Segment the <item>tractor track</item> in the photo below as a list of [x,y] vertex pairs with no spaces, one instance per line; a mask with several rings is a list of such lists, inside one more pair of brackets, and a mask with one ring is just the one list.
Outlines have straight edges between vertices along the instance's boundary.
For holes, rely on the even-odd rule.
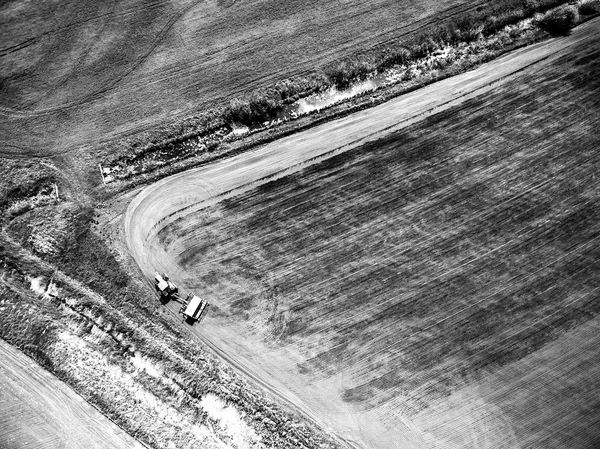
[[[130,66],[121,74],[117,77],[98,89],[74,101],[52,107],[36,109],[24,109],[10,107],[0,106],[0,112],[7,116],[13,116],[30,117],[47,115],[75,108],[87,103],[95,101],[99,99],[113,89],[140,67],[151,56],[173,27],[182,17],[204,0],[196,0],[195,2],[180,9],[171,16],[159,31],[145,52],[130,64]],[[61,79],[58,84],[57,87],[65,83],[66,79]],[[49,91],[45,96],[51,95]],[[39,98],[36,102],[40,101]]]

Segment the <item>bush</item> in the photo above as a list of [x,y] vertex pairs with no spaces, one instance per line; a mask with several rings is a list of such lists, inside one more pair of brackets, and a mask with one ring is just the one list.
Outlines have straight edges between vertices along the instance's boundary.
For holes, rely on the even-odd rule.
[[343,89],[348,87],[353,81],[366,78],[368,74],[376,70],[376,66],[372,63],[366,60],[355,60],[353,61],[342,61],[336,66],[326,71],[326,74],[331,84],[333,84],[339,88]]
[[282,100],[285,100],[289,98],[292,98],[305,90],[305,84],[300,81],[295,82],[289,79],[285,79],[277,82],[275,85],[274,89],[279,95]]
[[[256,91],[251,94],[250,99],[242,99],[236,98],[231,100],[229,105],[224,114],[226,121],[249,125],[262,122],[271,118],[281,106],[281,101],[274,98],[271,95]],[[277,92],[273,91],[272,95],[281,95]]]
[[478,25],[480,26],[475,26],[460,32],[460,39],[468,43],[479,40],[482,36],[484,29],[484,25]]
[[[547,11],[550,9],[560,6],[567,2],[564,0],[525,0],[522,5],[522,7],[525,11],[528,16],[531,16],[538,12],[542,13]],[[574,3],[574,1],[569,1],[570,4]]]
[[235,98],[231,100],[229,105],[225,112],[226,121],[233,122],[240,122],[249,125],[252,113],[249,102],[246,100]]
[[525,0],[523,4],[523,8],[525,12],[528,16],[530,16],[539,11],[540,7],[540,4],[538,0]]
[[587,1],[579,5],[579,13],[585,15],[592,15],[600,13],[600,0],[595,0],[591,1]]
[[516,10],[511,10],[501,13],[496,16],[492,16],[487,19],[485,23],[484,30],[484,35],[490,35],[497,32],[501,30],[508,25],[512,25],[516,23],[525,18],[527,14],[525,10],[521,9],[514,9]]
[[270,97],[280,100],[282,102],[292,102],[303,96],[311,94],[323,90],[330,85],[329,81],[324,73],[320,72],[316,72],[306,77],[297,77],[293,79],[287,79],[279,81],[270,90]]
[[572,5],[566,5],[549,11],[538,20],[537,24],[539,27],[553,36],[568,35],[570,31],[579,22],[579,16],[578,9]]
[[414,59],[422,58],[427,56],[433,52],[443,47],[443,43],[439,42],[434,36],[430,35],[426,35],[421,38],[418,42],[411,47],[411,53]]
[[409,50],[403,47],[398,48],[390,48],[385,50],[381,57],[381,60],[379,64],[380,68],[387,68],[396,65],[404,64],[411,60],[411,54]]
[[274,99],[269,97],[268,95],[256,92],[253,92],[250,98],[249,102],[249,106],[251,111],[251,115],[250,119],[254,122],[261,122],[270,118],[280,106],[278,102]]

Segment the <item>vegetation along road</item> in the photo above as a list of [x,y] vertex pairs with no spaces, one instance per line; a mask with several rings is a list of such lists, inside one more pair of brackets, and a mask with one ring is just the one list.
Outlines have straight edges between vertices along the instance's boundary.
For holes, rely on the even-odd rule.
[[480,448],[547,447],[590,448],[600,441],[598,406],[598,295],[600,287],[599,142],[596,131],[600,123],[600,28],[597,18],[575,29],[571,35],[529,46],[468,72],[395,99],[380,106],[296,134],[240,156],[171,176],[141,190],[131,203],[124,217],[127,245],[142,271],[149,278],[154,270],[165,270],[187,289],[209,297],[214,304],[208,317],[193,331],[243,371],[262,382],[346,440],[364,447],[433,447]]

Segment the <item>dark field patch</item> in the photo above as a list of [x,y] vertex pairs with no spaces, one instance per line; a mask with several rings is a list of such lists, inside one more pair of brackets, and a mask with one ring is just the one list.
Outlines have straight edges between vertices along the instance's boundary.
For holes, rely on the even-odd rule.
[[[341,370],[351,376],[356,386],[343,393],[346,401],[380,403],[407,391],[425,391],[430,398],[443,396],[474,379],[533,353],[599,313],[600,261],[600,201],[597,174],[600,164],[600,139],[594,131],[600,124],[596,101],[600,92],[593,79],[599,75],[594,58],[579,57],[577,76],[587,78],[575,90],[560,64],[512,83],[396,135],[334,158],[287,178],[273,182],[203,212],[205,220],[193,230],[197,259],[183,252],[181,261],[190,269],[201,260],[212,268],[205,278],[233,314],[260,312],[274,300],[268,291],[249,289],[255,301],[239,296],[246,283],[278,289],[276,310],[269,320],[277,324],[277,332],[265,332],[267,340],[277,335],[278,344],[295,344],[302,353],[304,341],[313,348],[300,367],[302,372],[329,375]],[[184,223],[177,234],[189,232]],[[197,285],[204,282],[200,269]]]

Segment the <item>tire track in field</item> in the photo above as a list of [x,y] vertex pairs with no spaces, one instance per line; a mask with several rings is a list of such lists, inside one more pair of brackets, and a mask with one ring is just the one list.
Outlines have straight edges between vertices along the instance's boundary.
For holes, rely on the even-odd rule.
[[[291,408],[295,412],[300,414],[307,418],[317,427],[321,427],[323,417],[315,413],[294,395],[275,387],[273,384],[268,381],[250,364],[238,359],[205,335],[193,328],[187,328],[192,337],[201,342],[214,351],[217,356],[253,381],[258,386]],[[172,301],[165,305],[173,321],[181,323],[180,319],[179,304]],[[362,449],[355,442],[333,432],[332,436],[346,447],[354,449]],[[149,278],[144,278],[144,283],[152,290],[156,289],[153,283]]]
[[[440,11],[440,14],[452,11],[450,14],[442,16],[438,15],[434,17],[430,15],[418,20],[413,21],[402,28],[402,32],[398,34],[398,29],[394,28],[387,31],[375,32],[371,34],[369,40],[373,37],[379,37],[389,34],[395,34],[391,38],[378,41],[370,47],[366,47],[361,53],[367,53],[385,44],[400,40],[437,23],[475,10],[487,2],[481,2],[470,6],[466,4],[454,5],[446,10]],[[308,75],[314,71],[314,67],[323,66],[326,61],[335,61],[341,50],[346,51],[356,47],[357,40],[348,40],[345,44],[340,42],[335,46],[335,50],[323,51],[316,56],[303,57],[303,65],[310,65],[310,69],[292,71],[297,76]],[[229,96],[242,95],[247,92],[249,87],[255,88],[271,81],[279,79],[283,76],[290,76],[289,70],[282,68],[275,68],[267,74],[244,80],[244,86],[236,90],[229,90]],[[239,41],[223,46],[218,50],[225,49],[238,48],[246,45],[250,47],[255,45],[255,39],[251,37],[244,41]],[[216,92],[208,99],[204,102],[216,101],[224,97]],[[180,72],[185,74],[184,65],[178,65],[174,73]],[[208,57],[218,57],[218,52],[212,52]],[[355,53],[350,51],[347,55],[351,56]],[[276,33],[267,31],[276,37]],[[332,8],[335,12],[340,8]],[[187,68],[193,65],[189,62]],[[357,18],[362,14],[356,14]],[[270,39],[264,39],[267,43]],[[322,27],[331,26],[327,24]],[[364,39],[359,41],[364,43]]]
[[[510,397],[515,390],[526,394],[530,399],[515,416],[518,422],[525,422],[533,415],[539,415],[542,410],[548,408],[548,402],[553,400],[552,395],[548,398],[548,392],[558,392],[571,390],[575,386],[585,385],[584,389],[593,394],[594,386],[598,384],[598,365],[587,370],[577,370],[577,376],[573,379],[572,374],[573,367],[562,362],[566,360],[589,360],[589,358],[581,355],[591,352],[598,354],[597,348],[593,348],[599,322],[597,318],[566,335],[566,339],[553,342],[541,350],[519,361],[517,365],[501,369],[500,373],[486,383],[486,391],[483,395],[483,401],[477,400],[474,405],[468,405],[466,412],[473,416],[478,416],[477,421],[486,421],[490,415],[490,411],[487,407],[488,402],[502,402],[504,397]],[[583,428],[576,422],[577,417],[570,417],[574,410],[569,410],[569,401],[565,401],[552,410],[561,416],[552,419],[551,428],[563,430],[567,441],[562,441],[563,447],[574,447],[570,438],[573,434],[573,427],[579,426],[583,432],[583,447],[588,447],[590,429]],[[464,424],[461,419],[461,412],[466,413],[464,409],[453,412],[453,418],[434,419],[427,427],[429,432],[439,432],[449,435],[449,441],[460,435]],[[547,447],[549,438],[553,447],[558,447],[558,441],[552,438],[557,432],[552,429],[542,442],[526,436],[519,441],[523,447]],[[519,379],[518,385],[512,385],[510,390],[505,386],[498,389],[495,380],[504,376]],[[447,414],[449,409],[444,405],[436,414]],[[587,407],[583,413],[594,413],[593,408]],[[545,361],[549,356],[551,360],[550,363],[540,363],[535,360]],[[586,296],[596,293],[597,289],[590,292]],[[562,354],[558,359],[555,354]],[[396,404],[400,410],[402,405]]]
[[[48,36],[51,36],[77,28],[82,25],[91,23],[108,18],[121,17],[136,13],[140,8],[128,8],[115,15],[112,11],[108,13],[102,14],[84,19],[72,21],[65,25],[59,25],[52,29],[13,45],[0,49],[0,57],[4,56],[14,51],[17,51],[39,41]],[[155,1],[152,6],[161,4],[161,1]],[[149,4],[144,6],[148,8]]]
[[[120,84],[125,79],[139,68],[143,63],[147,61],[177,22],[190,11],[199,4],[206,0],[196,0],[187,6],[180,9],[169,18],[166,23],[160,30],[145,52],[131,63],[130,67],[114,79],[105,84],[93,92],[88,94],[77,100],[53,107],[37,109],[32,111],[28,110],[22,110],[4,106],[0,106],[0,112],[7,116],[32,117],[42,116],[58,112],[69,110],[90,102],[97,100]],[[62,150],[55,153],[64,153]]]
[[33,37],[35,38],[30,38],[17,44],[7,47],[0,49],[0,58],[7,55],[21,50],[37,43],[42,37]]
[[[151,232],[147,233],[144,238],[144,241],[146,241],[158,232],[155,226]],[[177,208],[177,210],[173,212],[169,212],[169,213],[165,218],[170,216],[172,217],[174,213],[178,214],[184,211],[185,208]],[[190,206],[185,207],[190,208],[200,203],[206,199],[201,196],[199,198],[200,201],[196,202]],[[164,225],[164,220],[160,217],[152,222],[160,223],[162,228]],[[430,114],[435,112],[431,109],[426,112]],[[226,195],[231,190],[229,190],[223,193]],[[265,183],[267,180],[265,178]],[[255,184],[252,186],[255,187]]]
[[[319,338],[327,338],[351,329],[357,322],[364,321],[364,316],[373,316],[378,313],[384,315],[386,304],[393,303],[392,307],[406,306],[410,302],[414,302],[419,299],[412,296],[403,301],[397,302],[399,296],[395,296],[380,302],[366,306],[348,316],[337,304],[328,305],[328,310],[320,310],[317,314],[323,321],[328,322],[327,315],[335,314],[335,330],[323,331],[319,333]],[[501,250],[513,250],[540,236],[533,230],[526,232],[531,226],[525,226],[516,233],[520,238],[511,240],[493,248],[475,257],[467,256],[454,267],[430,279],[426,284],[420,285],[420,287],[441,283],[444,278],[452,279],[450,275],[463,270],[465,266],[473,264]],[[547,185],[551,180],[547,180],[535,185],[526,191],[508,199],[499,205],[509,210],[511,206],[511,201]],[[386,257],[379,255],[376,259],[393,261],[397,259],[399,254],[408,252],[421,253],[425,250],[419,247],[424,246],[426,242],[421,242],[419,246],[406,249]],[[453,224],[458,228],[462,228],[466,224],[480,221],[497,211],[493,208],[459,224]],[[335,283],[339,283],[356,276],[357,271],[353,271],[344,275],[335,277]],[[370,355],[366,346],[362,352],[357,354],[357,358],[365,357],[362,361],[366,364]],[[437,234],[427,239],[430,243],[427,247],[436,246],[435,242],[441,239]],[[314,284],[313,292],[320,292],[326,289],[325,285]],[[463,237],[462,231],[457,231],[450,241],[457,240]],[[344,346],[344,342],[328,348],[328,352]],[[301,313],[304,307],[300,306],[294,308],[294,313]],[[280,344],[281,348],[293,347],[294,343]],[[374,267],[366,266],[358,272],[366,272]],[[378,339],[370,340],[370,345],[376,345]],[[320,354],[306,360],[309,362],[322,355]],[[526,211],[516,215],[518,216],[528,213]],[[379,339],[386,340],[385,334]],[[373,273],[365,273],[366,278]],[[395,314],[399,319],[404,316]],[[485,265],[477,270],[484,270]],[[382,351],[390,349],[384,347]],[[194,240],[193,235],[189,240]],[[309,305],[315,307],[314,303]],[[323,284],[328,281],[322,281]]]
[[[385,120],[380,116],[379,121],[387,125],[378,127],[374,123],[372,128],[361,129],[360,137],[355,139],[339,136],[335,138],[343,143],[331,149],[320,148],[322,143],[310,142],[319,149],[313,148],[309,156],[301,157],[299,161],[286,164],[281,160],[276,160],[282,168],[278,170],[268,170],[267,174],[261,176],[248,182],[242,182],[226,189],[222,189],[212,197],[190,194],[185,194],[188,204],[182,207],[169,207],[169,212],[161,214],[144,238],[146,242],[155,237],[163,228],[176,219],[176,215],[184,213],[188,214],[206,207],[219,201],[237,196],[268,182],[275,181],[367,143],[392,134],[437,113],[442,112],[486,92],[498,83],[505,82],[541,62],[547,62],[553,55],[544,55],[509,73],[497,76],[493,75],[494,80],[486,82],[487,77],[482,77],[480,85],[472,89],[456,90],[453,81],[467,78],[467,84],[474,81],[474,74],[477,70],[438,82],[417,91],[391,100],[387,103],[371,109],[354,114],[348,117],[332,121],[265,146],[267,153],[273,153],[273,147],[278,143],[294,141],[305,135],[313,135],[320,131],[326,133],[328,128],[332,130],[331,135],[339,132],[339,122],[350,129],[355,117],[365,116],[370,113],[390,112],[394,118],[397,114],[403,117],[390,123],[390,116]],[[410,104],[411,100],[426,91],[431,94],[440,96],[440,100],[412,114],[405,111],[398,113],[392,105],[401,101],[406,104],[406,109],[411,109]],[[447,100],[444,96],[444,88],[439,87],[449,85],[449,91],[456,95]],[[224,162],[235,163],[241,162],[245,159],[243,154],[232,158]],[[289,156],[298,156],[297,152],[285,145]],[[192,173],[205,168],[201,167],[184,173]],[[253,154],[249,152],[248,159],[252,159]],[[177,178],[183,174],[175,174]],[[530,52],[533,46],[527,48]],[[497,59],[498,64],[503,63]],[[162,182],[158,181],[154,186]],[[195,198],[192,202],[189,198]],[[487,65],[481,67],[486,69]]]
[[[451,245],[464,238],[463,232],[467,225],[485,221],[494,214],[498,213],[503,210],[508,211],[512,206],[512,202],[546,186],[553,180],[551,178],[534,185],[526,190],[506,199],[490,208],[472,216],[458,223],[449,224],[453,229],[447,236],[448,229],[444,228],[440,230],[438,234],[429,237],[416,245],[409,248],[402,248],[391,252],[386,248],[375,254],[377,260],[392,262],[399,259],[401,255],[423,253],[427,248],[439,246],[441,241]],[[433,284],[455,272],[459,272],[466,264],[472,264],[485,257],[504,248],[513,241],[509,241],[488,251],[484,254],[474,258],[468,256],[457,266],[431,279],[427,284]],[[397,297],[392,297],[385,301],[369,306],[358,314],[346,318],[336,319],[336,324],[345,325],[341,330],[348,329],[365,313],[373,314],[378,310],[383,314],[382,306],[395,301]],[[349,280],[362,272],[368,277],[373,269],[370,265],[354,271],[341,276],[337,276],[333,282],[338,283]],[[313,285],[315,291],[324,291],[330,284],[326,279]],[[411,210],[411,216],[433,206],[429,202]],[[323,314],[334,313],[338,316],[343,314],[334,306],[333,310],[320,312]],[[529,227],[528,224],[515,233],[521,238]],[[560,173],[567,173],[574,167],[565,167]],[[574,172],[582,174],[588,172],[587,168]],[[515,216],[517,217],[527,214],[529,211],[522,211]],[[482,181],[482,183],[493,181],[492,179]],[[347,235],[352,234],[348,231]],[[327,245],[326,241],[323,246]]]
[[[97,43],[96,39],[103,34],[109,25],[109,21],[102,21],[102,27],[96,31],[93,37],[86,46],[81,55],[77,57],[73,64],[73,69],[69,70],[69,72],[64,75],[54,84],[53,88],[41,94],[38,98],[31,101],[22,107],[16,108],[14,109],[31,111],[34,107],[45,99],[49,97],[55,92],[61,89],[69,80],[73,78],[74,74],[83,63]],[[111,15],[111,18],[115,16],[114,11],[117,5],[117,0],[113,0],[111,12],[105,15]]]
[[[324,322],[328,322],[327,315],[335,314],[336,320],[329,319],[329,322],[334,322],[336,329],[324,330],[316,330],[320,338],[329,338],[337,334],[344,334],[344,330],[350,330],[354,326],[365,321],[365,316],[375,318],[367,318],[367,321],[378,321],[377,315],[386,315],[393,312],[395,318],[404,318],[408,312],[399,315],[395,310],[415,302],[420,299],[414,296],[409,296],[401,302],[397,302],[399,296],[394,296],[383,301],[375,302],[371,305],[366,305],[360,308],[360,312],[353,310],[350,316],[345,312],[346,309],[338,304],[327,305],[327,309],[323,310],[321,306],[312,304],[319,312],[315,314]],[[428,280],[427,285],[442,283],[437,290],[443,290],[443,283],[441,279],[446,278],[454,272],[461,272],[464,266],[472,264],[483,258],[487,258],[491,254],[500,250],[510,253],[509,246],[515,249],[532,241],[539,238],[539,230],[527,226],[513,232],[518,238],[504,243],[500,246],[495,247],[483,254],[473,259],[469,256],[460,261],[451,269],[440,274],[433,278]],[[510,208],[510,202],[533,191],[541,188],[547,185],[553,179],[548,179],[511,198],[505,200],[489,210],[484,210],[483,213],[473,217],[473,222],[486,221],[486,216],[496,212],[495,208],[501,206]],[[454,244],[455,237],[464,239],[463,230],[465,222],[460,223],[449,223],[449,226],[457,228],[455,232],[451,232],[449,237],[446,235],[441,238],[436,235],[429,238],[430,242],[441,241],[450,240],[447,245],[451,251]],[[574,167],[568,166],[563,167],[560,173],[568,174],[577,179],[586,179],[585,174],[590,175],[589,171],[592,166],[589,162],[582,161],[580,166],[584,168],[573,171]],[[376,347],[378,340],[376,336],[375,339],[369,341],[369,345],[358,350],[355,358],[361,360],[361,363],[366,365],[370,356],[367,349],[372,346]],[[357,271],[350,271],[346,276],[335,276],[335,282],[343,284],[350,288],[347,282],[343,282],[356,276]],[[561,207],[565,210],[578,206],[583,207],[582,205],[577,203],[577,197],[571,197],[570,202],[561,203]],[[358,270],[365,273],[364,280],[366,282],[370,275],[375,273],[372,266],[366,266]],[[420,247],[425,242],[421,242],[418,246],[401,252],[408,252],[416,254],[424,253],[425,249]],[[376,259],[388,260],[393,261],[398,257],[398,254],[392,254],[391,256],[379,255]],[[340,343],[328,348],[328,352],[334,353],[336,348],[342,348],[345,343]],[[326,288],[328,282],[324,280],[321,285],[316,286],[315,290],[321,292]],[[388,312],[388,309],[383,307],[388,303],[392,303],[391,308],[395,309]],[[431,259],[435,260],[440,254],[432,254]],[[390,347],[380,350],[393,353]],[[386,341],[385,333],[381,333],[385,335],[379,338],[380,341]],[[435,243],[431,243],[428,247],[435,247],[439,245]],[[415,288],[420,288],[425,285],[410,285]],[[444,228],[438,232],[445,235]],[[587,204],[593,205],[596,202],[592,201]],[[477,273],[470,273],[471,278]],[[484,267],[479,267],[478,272],[482,270]],[[553,176],[558,176],[559,173],[554,173]],[[485,263],[494,263],[494,260]],[[493,182],[493,178],[487,181]],[[312,286],[304,286],[309,289]],[[302,305],[298,310],[302,311]],[[312,358],[318,358],[320,354]],[[552,165],[550,161],[547,164]],[[435,209],[435,206],[429,205]],[[453,277],[448,279],[452,281]]]
[[[519,292],[528,287],[527,285],[514,289],[514,285],[520,285],[517,281],[521,282],[528,279],[533,279],[546,269],[555,265],[570,256],[576,256],[583,250],[591,248],[600,239],[600,235],[598,235],[586,245],[574,245],[569,252],[560,256],[536,270],[525,275],[516,275],[509,279],[505,286],[496,290],[482,298],[464,307],[451,310],[449,314],[403,337],[399,340],[394,342],[393,346],[399,346],[403,343],[412,340],[410,344],[402,346],[405,349],[428,343],[433,339],[426,340],[415,340],[415,337],[420,335],[466,312],[486,302],[500,294],[507,295],[511,294],[515,295]],[[384,352],[393,350],[392,346],[388,346],[367,354],[363,354],[360,364],[352,368],[358,380],[363,379],[368,376],[369,364]],[[469,314],[461,318],[460,322],[464,324],[472,314]],[[542,321],[555,314],[554,312],[538,321]],[[434,339],[441,339],[446,336],[438,334]],[[576,274],[584,270],[580,269]],[[576,302],[580,298],[568,304]],[[514,334],[517,334],[525,330],[522,330]],[[594,289],[594,292],[599,289]]]
[[[391,29],[386,31],[374,32],[369,39],[378,38],[391,34],[395,36],[384,40],[376,39],[377,43],[362,50],[361,53],[367,53],[372,50],[386,44],[400,40],[435,24],[464,14],[475,10],[487,2],[480,2],[474,5],[470,4],[459,4],[442,11],[434,17],[429,15],[421,19],[415,20],[401,29],[403,30],[399,35],[397,29]],[[344,51],[350,50],[356,47],[356,40],[348,40],[346,44],[341,43],[330,51],[322,51],[318,56],[302,58],[303,65],[309,65],[312,67],[323,65],[324,61],[331,59],[335,60],[340,51]],[[245,87],[231,92],[232,95],[239,95],[248,90],[247,86],[258,86],[266,83],[273,79],[281,78],[281,75],[288,73],[289,71],[285,69],[276,69],[265,75],[259,76],[245,81]],[[223,49],[243,47],[245,45],[252,46],[254,42],[254,38],[249,38],[245,41],[237,41],[221,48]],[[295,75],[304,75],[312,73],[313,69],[295,71]],[[365,14],[363,13],[356,13],[356,18]],[[217,99],[221,97],[217,94],[213,99]],[[327,28],[331,24],[326,24],[322,26]],[[332,8],[335,12],[340,8]],[[276,35],[274,31],[270,34]],[[348,54],[351,56],[352,52]]]

